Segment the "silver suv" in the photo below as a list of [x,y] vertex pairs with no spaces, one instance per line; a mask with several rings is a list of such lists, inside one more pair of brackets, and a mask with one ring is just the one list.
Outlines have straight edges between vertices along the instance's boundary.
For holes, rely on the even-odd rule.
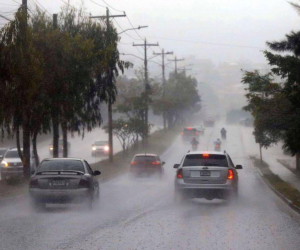
[[22,161],[19,156],[17,148],[10,148],[12,149],[8,149],[3,158],[3,159],[1,163],[1,179],[5,180],[4,179],[15,176],[23,176],[23,165]]
[[237,169],[242,169],[241,165],[234,166],[234,165],[230,157],[226,152],[222,153],[212,151],[214,152],[188,152],[183,158],[181,164],[175,164],[173,167],[177,169],[175,179],[175,201],[180,201],[185,198],[204,198],[208,200],[211,200],[215,198],[222,199],[227,199],[232,196],[237,195],[238,189],[238,176]]

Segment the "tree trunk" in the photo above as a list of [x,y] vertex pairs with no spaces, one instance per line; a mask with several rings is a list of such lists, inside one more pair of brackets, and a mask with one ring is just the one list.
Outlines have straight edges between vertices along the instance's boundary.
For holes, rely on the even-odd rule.
[[16,143],[18,152],[20,159],[23,159],[23,154],[21,150],[20,138],[20,134],[19,127],[18,125],[16,128]]
[[30,177],[30,157],[31,159],[30,144],[31,139],[30,136],[30,127],[27,121],[25,121],[23,127],[23,171],[25,179]]
[[63,136],[63,157],[68,157],[68,139],[67,128],[67,124],[68,123],[64,122],[61,124]]
[[55,158],[59,157],[59,122],[58,117],[59,116],[55,115],[53,116],[52,117],[53,134],[53,158]]
[[39,164],[39,158],[37,150],[37,140],[38,132],[34,132],[32,140],[33,153],[35,161],[35,169]]
[[296,156],[296,170],[300,172],[300,153],[297,153]]

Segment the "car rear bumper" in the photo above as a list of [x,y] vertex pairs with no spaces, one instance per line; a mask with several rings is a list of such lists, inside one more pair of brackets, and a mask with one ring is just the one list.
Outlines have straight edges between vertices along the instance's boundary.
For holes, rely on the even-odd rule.
[[83,188],[71,190],[72,189],[66,190],[61,190],[53,189],[55,190],[48,189],[30,188],[29,190],[31,198],[36,201],[52,203],[57,203],[74,202],[78,201],[79,202],[91,197],[91,190],[87,188]]

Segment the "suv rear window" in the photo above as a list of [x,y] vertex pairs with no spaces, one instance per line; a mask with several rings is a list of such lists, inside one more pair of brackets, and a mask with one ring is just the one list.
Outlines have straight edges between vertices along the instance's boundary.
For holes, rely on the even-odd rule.
[[84,167],[82,162],[77,160],[53,160],[49,161],[43,161],[39,167],[38,172],[49,171],[76,171],[85,172]]
[[156,157],[152,156],[136,156],[134,159],[134,161],[138,162],[143,161],[152,161],[150,162],[156,161]]
[[213,166],[228,167],[228,164],[227,159],[225,155],[216,155],[212,154],[208,156],[204,156],[201,154],[193,154],[189,155],[186,155],[186,156],[183,163],[183,167],[190,166]]

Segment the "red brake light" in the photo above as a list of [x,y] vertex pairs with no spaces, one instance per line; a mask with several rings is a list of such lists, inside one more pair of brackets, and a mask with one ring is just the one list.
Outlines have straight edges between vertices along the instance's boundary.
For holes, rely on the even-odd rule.
[[133,162],[132,160],[131,165],[137,165],[137,164],[134,160]]
[[234,177],[233,170],[230,169],[229,168],[228,173],[227,179],[231,180],[235,178]]
[[156,161],[151,163],[154,165],[159,165],[161,163],[158,161]]
[[177,177],[178,179],[182,179],[183,178],[182,173],[182,169],[179,169],[177,172]]
[[219,144],[216,144],[217,149],[219,146]]
[[192,130],[192,128],[190,127],[186,128],[189,130]]
[[199,135],[198,131],[197,133],[196,131],[196,135]]
[[203,156],[204,158],[208,158],[209,156],[209,154],[208,153],[204,153]]

